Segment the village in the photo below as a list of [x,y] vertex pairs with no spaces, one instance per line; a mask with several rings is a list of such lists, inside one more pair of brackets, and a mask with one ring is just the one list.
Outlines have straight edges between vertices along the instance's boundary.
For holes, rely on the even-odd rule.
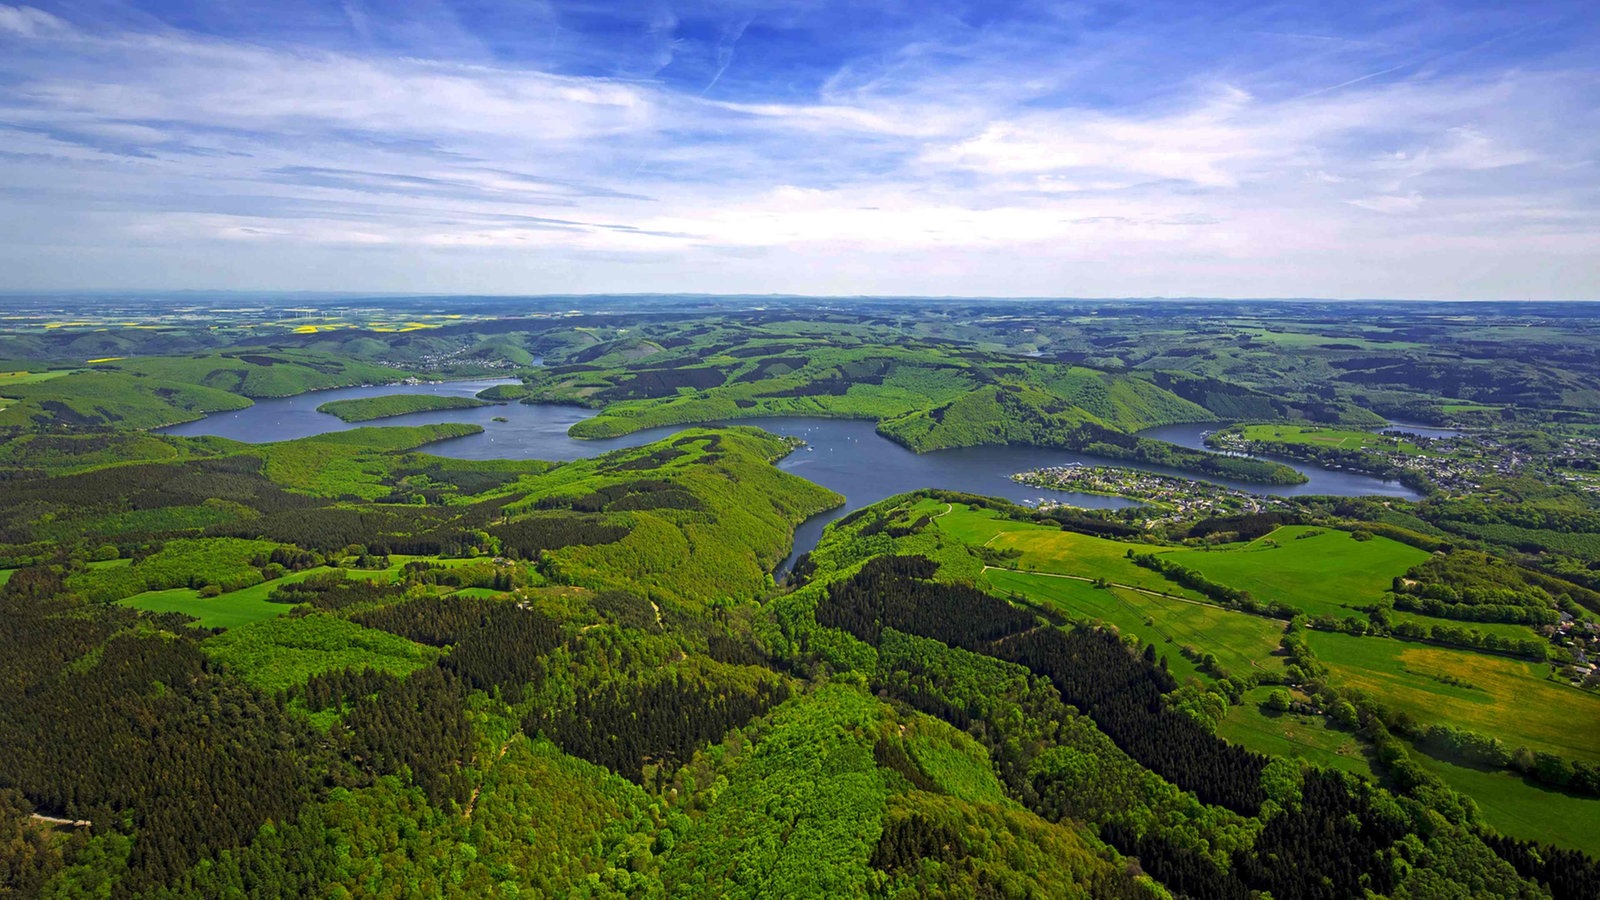
[[1488,478],[1536,476],[1590,493],[1600,493],[1600,474],[1592,470],[1595,459],[1600,459],[1600,439],[1587,436],[1569,436],[1549,447],[1533,448],[1517,435],[1492,431],[1477,431],[1437,437],[1422,436],[1399,429],[1388,429],[1378,433],[1394,440],[1394,444],[1368,444],[1355,448],[1325,447],[1303,441],[1251,439],[1236,429],[1223,429],[1206,436],[1207,446],[1220,452],[1251,456],[1278,456],[1317,463],[1331,469],[1357,471],[1385,478],[1397,478],[1415,487],[1459,496],[1481,491]]
[[[1121,497],[1138,501],[1143,505],[1127,512],[1150,527],[1192,519],[1196,517],[1256,513],[1287,508],[1288,504],[1279,498],[1257,495],[1212,484],[1121,467],[1072,464],[1034,469],[1013,475],[1012,480],[1023,484],[1055,490]],[[1047,509],[1072,505],[1059,500],[1043,499],[1038,508]]]

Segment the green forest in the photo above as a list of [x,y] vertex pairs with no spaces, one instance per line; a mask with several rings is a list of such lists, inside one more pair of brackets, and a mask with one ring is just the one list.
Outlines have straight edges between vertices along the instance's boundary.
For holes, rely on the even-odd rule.
[[[216,311],[202,328],[152,308],[150,327],[13,328],[0,334],[0,897],[356,897],[1415,898],[1600,898],[1600,487],[1592,478],[1600,423],[1580,393],[1536,394],[1590,377],[1593,360],[1560,350],[1595,337],[1590,319],[1544,323],[1500,346],[1526,360],[1492,372],[1480,364],[1487,320],[1523,323],[1526,311],[1494,310],[1445,328],[1444,312],[1374,307],[1331,326],[1320,308],[1174,305],[1163,315],[1080,308],[769,304],[738,308],[642,301],[634,312],[569,314],[570,300],[520,313],[486,307],[414,332],[270,330]],[[864,504],[809,479],[806,441],[763,430],[763,418],[798,415],[869,420],[881,435],[918,454],[996,445],[1079,452],[1108,464],[1255,484],[1250,507],[1218,516],[1174,503],[1088,509],[927,487]],[[384,417],[462,411],[492,403],[563,406],[589,454],[562,460],[520,459],[503,430],[505,458],[461,458],[451,448],[498,433],[467,421],[385,428]],[[393,384],[393,392],[315,406],[361,428],[250,442],[163,427],[327,387]],[[1335,451],[1361,472],[1399,465],[1389,448],[1414,458],[1409,494],[1334,496],[1299,491],[1310,455]],[[1235,456],[1140,435],[1152,427],[1236,423],[1302,449]],[[406,393],[405,379],[502,378],[476,399]],[[1401,412],[1460,435],[1393,441],[1377,435]]]
[[488,402],[469,397],[423,394],[397,394],[378,397],[331,401],[318,406],[316,411],[332,415],[347,423],[365,422],[415,413],[474,408],[492,405]]

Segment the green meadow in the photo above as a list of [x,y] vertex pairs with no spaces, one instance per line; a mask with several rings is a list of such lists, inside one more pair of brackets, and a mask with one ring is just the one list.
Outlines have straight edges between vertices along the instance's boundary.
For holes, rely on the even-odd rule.
[[1600,855],[1600,799],[1575,796],[1533,782],[1517,774],[1503,771],[1487,771],[1439,760],[1414,748],[1410,756],[1424,768],[1438,776],[1452,788],[1469,796],[1475,801],[1484,821],[1496,830],[1510,836],[1543,842]]
[[1292,758],[1302,758],[1313,764],[1338,769],[1369,778],[1374,775],[1362,742],[1353,734],[1332,727],[1324,716],[1269,712],[1262,710],[1261,705],[1272,688],[1262,687],[1247,693],[1242,704],[1229,707],[1227,714],[1218,726],[1217,733],[1231,742],[1261,753]]
[[1487,634],[1498,635],[1515,640],[1542,639],[1531,626],[1507,623],[1461,621],[1435,617],[1407,611],[1391,610],[1389,615],[1393,622],[1411,622],[1431,627],[1441,625],[1456,627],[1462,627]]
[[1306,332],[1274,330],[1257,326],[1239,329],[1256,342],[1269,342],[1283,349],[1319,349],[1331,346],[1354,346],[1369,350],[1384,350],[1411,349],[1423,346],[1412,342],[1354,337],[1342,334],[1334,336]]
[[1031,524],[994,522],[987,526],[988,534],[984,536],[984,526],[962,521],[960,515],[952,514],[938,520],[939,526],[956,534],[969,534],[968,542],[1003,551],[1014,550],[1020,553],[1013,563],[1020,571],[1073,575],[1092,579],[1099,578],[1118,584],[1138,587],[1192,599],[1203,599],[1201,595],[1172,583],[1157,573],[1136,565],[1125,557],[1130,548],[1144,553],[1154,548]]
[[[327,566],[298,572],[287,576],[209,598],[200,597],[196,590],[184,588],[143,592],[119,601],[124,605],[152,612],[178,612],[197,617],[202,627],[231,628],[279,616],[291,609],[292,605],[273,602],[267,599],[276,588],[331,571]],[[391,556],[389,568],[377,570],[347,570],[348,577],[387,582],[395,581],[406,562],[425,557]],[[448,566],[468,564],[474,560],[428,560]]]
[[1341,618],[1353,615],[1365,618],[1356,608],[1380,601],[1394,579],[1429,558],[1429,553],[1379,536],[1360,542],[1347,532],[1329,529],[1308,537],[1298,537],[1315,530],[1305,526],[1285,526],[1256,541],[1206,550],[1175,550],[1164,557],[1201,573],[1209,579],[1249,592],[1259,601],[1280,601],[1312,615],[1328,614]]
[[1362,430],[1290,425],[1256,424],[1241,426],[1238,430],[1246,440],[1347,450],[1397,450],[1410,456],[1425,452],[1414,444],[1402,439],[1389,438],[1377,433]]
[[1194,673],[1194,665],[1178,651],[1186,645],[1214,655],[1224,668],[1242,673],[1255,669],[1281,669],[1281,663],[1271,655],[1279,644],[1284,626],[1279,622],[1196,602],[1156,597],[1130,590],[1097,588],[1091,583],[1047,575],[991,569],[983,574],[990,585],[1001,592],[1015,591],[1074,617],[1104,621],[1126,634],[1137,635],[1141,643],[1153,644],[1174,672],[1182,676]]
[[922,499],[910,508],[909,515],[916,517],[923,515],[933,516],[940,530],[962,541],[976,546],[984,544],[1004,532],[1039,531],[1049,530],[1039,525],[1002,518],[996,511],[959,504],[950,504],[932,499]]
[[504,596],[506,592],[488,588],[468,587],[450,592],[449,596],[462,598],[489,599]]
[[10,385],[37,383],[70,374],[73,370],[63,370],[49,371],[24,371],[0,372],[0,390]]
[[1600,761],[1600,696],[1546,679],[1548,664],[1382,638],[1313,631],[1308,643],[1320,661],[1327,665],[1335,685],[1365,689],[1391,707],[1408,713],[1420,721],[1444,723],[1500,738],[1513,748],[1523,746],[1576,759]]
[[402,676],[433,661],[439,651],[387,632],[362,626],[330,614],[316,613],[307,616],[267,619],[243,625],[206,640],[203,647],[207,654],[235,670],[241,678],[266,690],[281,690],[301,683],[316,674],[348,668],[370,668]]
[[201,626],[213,628],[231,628],[278,616],[290,609],[290,605],[270,602],[265,598],[272,588],[284,580],[280,580],[209,598],[201,598],[194,589],[182,588],[143,592],[118,602],[124,605],[150,612],[178,612],[196,617]]

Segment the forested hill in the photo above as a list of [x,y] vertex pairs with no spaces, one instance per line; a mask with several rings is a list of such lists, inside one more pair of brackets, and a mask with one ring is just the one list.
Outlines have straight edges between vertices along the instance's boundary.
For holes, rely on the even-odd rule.
[[[1132,432],[1163,424],[1214,420],[1214,412],[1145,378],[988,353],[929,342],[898,346],[794,337],[758,339],[743,334],[724,342],[702,337],[673,348],[619,346],[589,362],[574,362],[534,372],[525,388],[501,387],[486,395],[494,398],[581,404],[601,411],[571,428],[577,437],[604,438],[655,426],[784,415],[814,415],[876,419],[882,434],[918,452],[990,444],[1056,447],[1265,483],[1295,483],[1303,478],[1282,464],[1210,454],[1133,436]],[[1190,390],[1202,402],[1219,396],[1202,390]]]
[[332,401],[318,405],[317,411],[335,416],[347,423],[364,422],[421,412],[477,408],[491,404],[471,397],[445,396],[424,394],[398,394],[377,397]]
[[96,358],[76,368],[49,372],[52,377],[6,382],[3,396],[13,398],[0,408],[0,427],[112,426],[121,429],[148,429],[197,419],[207,413],[249,407],[253,398],[282,397],[325,388],[400,381],[412,373],[403,370],[320,353],[258,349],[185,357]]

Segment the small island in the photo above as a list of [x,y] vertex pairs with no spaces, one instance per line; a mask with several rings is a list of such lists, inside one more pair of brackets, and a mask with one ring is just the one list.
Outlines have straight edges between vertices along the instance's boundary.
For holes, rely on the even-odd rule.
[[378,397],[331,401],[318,406],[316,411],[333,415],[348,423],[363,422],[420,412],[474,408],[493,405],[485,401],[470,397],[426,394],[399,394]]

